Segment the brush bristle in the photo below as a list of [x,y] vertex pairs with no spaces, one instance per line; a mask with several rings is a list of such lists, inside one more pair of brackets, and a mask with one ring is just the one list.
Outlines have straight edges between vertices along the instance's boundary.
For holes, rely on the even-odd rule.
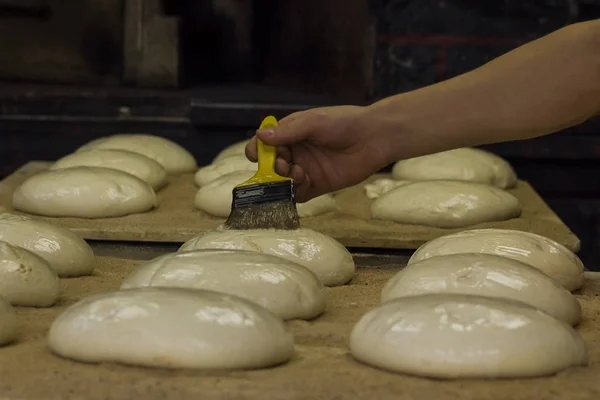
[[274,182],[241,186],[233,190],[232,210],[225,224],[226,228],[239,230],[258,229],[281,229],[288,230],[300,228],[299,218],[295,203],[295,186],[292,180],[280,182]]

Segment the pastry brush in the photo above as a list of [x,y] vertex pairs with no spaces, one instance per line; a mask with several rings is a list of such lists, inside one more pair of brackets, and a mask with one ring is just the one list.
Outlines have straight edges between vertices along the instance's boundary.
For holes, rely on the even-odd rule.
[[[224,227],[237,230],[260,229],[279,229],[288,230],[300,228],[299,218],[295,202],[295,185],[292,179],[278,175],[275,171],[276,153],[276,146],[267,145],[257,138],[258,169],[257,173],[247,181],[236,186],[233,190],[233,196],[231,212]],[[278,125],[277,121],[272,115],[262,121],[260,129],[270,128]]]

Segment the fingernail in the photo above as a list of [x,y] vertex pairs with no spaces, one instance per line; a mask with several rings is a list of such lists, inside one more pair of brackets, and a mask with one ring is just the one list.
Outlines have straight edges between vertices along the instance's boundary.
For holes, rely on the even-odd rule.
[[262,136],[267,137],[271,137],[275,135],[275,133],[273,129],[265,129],[261,130],[256,131],[262,135]]

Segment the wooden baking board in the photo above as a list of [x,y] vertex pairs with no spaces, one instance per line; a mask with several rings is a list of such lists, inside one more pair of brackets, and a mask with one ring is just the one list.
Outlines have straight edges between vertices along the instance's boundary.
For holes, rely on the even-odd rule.
[[583,320],[578,329],[589,347],[590,366],[572,368],[551,377],[513,380],[433,380],[385,372],[356,362],[348,353],[347,343],[350,331],[361,316],[377,304],[383,283],[398,270],[398,265],[381,264],[363,269],[362,258],[357,258],[358,274],[348,286],[327,289],[327,311],[314,321],[293,321],[288,323],[295,336],[296,354],[290,362],[277,367],[252,371],[222,372],[203,372],[188,370],[147,369],[113,364],[82,364],[55,356],[46,348],[45,339],[49,327],[54,318],[68,306],[84,296],[117,289],[124,278],[140,261],[98,257],[95,276],[61,280],[62,297],[58,306],[49,309],[17,308],[20,336],[18,342],[0,349],[0,400],[72,400],[76,399],[103,400],[109,399],[182,400],[192,399],[215,400],[329,400],[333,399],[370,400],[384,399],[407,400],[565,400],[590,400],[600,398],[600,301],[600,273],[588,273],[584,286],[577,296],[583,308]]
[[[191,173],[171,177],[169,186],[158,192],[159,207],[151,212],[118,218],[91,219],[71,218],[42,218],[60,226],[70,229],[86,239],[121,241],[184,242],[202,232],[216,228],[225,219],[213,217],[195,208],[193,202],[197,189]],[[370,219],[370,205],[372,201],[367,198],[361,184],[334,194],[341,211],[302,219],[302,225],[333,237],[348,247],[415,249],[422,244],[437,237],[464,229],[445,229],[422,226],[401,224],[395,222]],[[505,228],[533,232],[552,238],[575,252],[579,250],[580,241],[538,195],[528,183],[519,180],[517,187],[509,191],[521,200],[523,211],[522,217],[506,221],[478,224],[468,228]],[[0,183],[0,206],[11,209],[12,191],[28,177],[47,168],[50,163],[30,162]],[[387,176],[375,175],[371,180]]]

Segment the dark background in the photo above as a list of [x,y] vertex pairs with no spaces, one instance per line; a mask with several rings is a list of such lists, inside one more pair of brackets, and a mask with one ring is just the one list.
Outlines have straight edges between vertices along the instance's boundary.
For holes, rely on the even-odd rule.
[[[365,104],[382,97],[414,89],[469,71],[521,44],[574,22],[600,18],[600,0],[445,0],[209,0],[46,0],[0,0],[0,178],[31,160],[55,160],[93,138],[117,132],[147,132],[162,135],[180,143],[194,153],[200,164],[208,163],[223,146],[249,136],[264,115],[272,113],[280,117],[287,113],[313,106],[342,103]],[[489,146],[490,150],[509,160],[521,178],[530,181],[550,205],[582,240],[581,256],[591,269],[599,265],[600,219],[600,144],[598,119],[561,133],[533,140]]]

